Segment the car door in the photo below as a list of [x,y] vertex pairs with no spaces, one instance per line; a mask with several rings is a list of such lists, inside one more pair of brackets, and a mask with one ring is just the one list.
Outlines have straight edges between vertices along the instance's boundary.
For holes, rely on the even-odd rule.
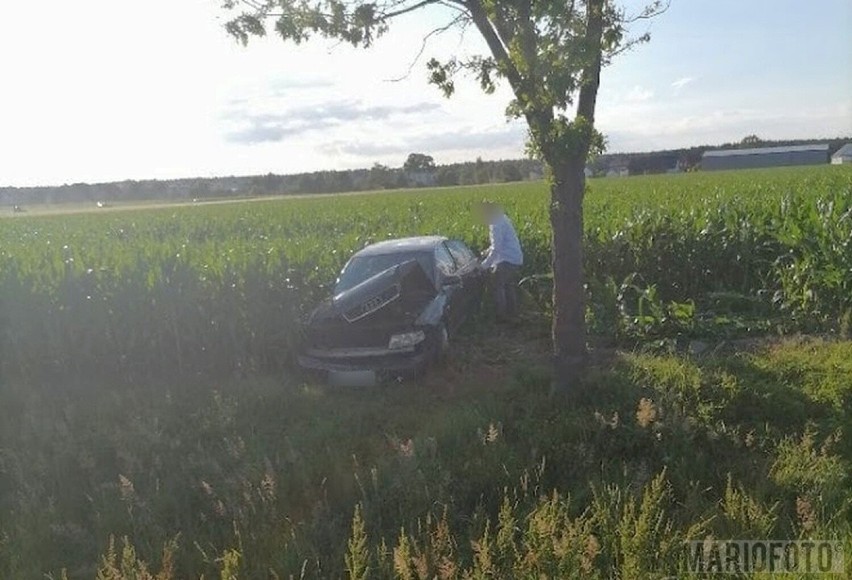
[[465,243],[458,240],[448,240],[447,246],[455,261],[458,268],[458,275],[462,277],[468,300],[473,301],[478,300],[484,283],[484,273],[479,266],[479,260],[473,252]]
[[460,319],[466,317],[478,302],[481,295],[483,284],[483,274],[476,256],[463,242],[456,240],[448,240],[446,245],[453,258],[457,268],[456,273],[462,280],[461,296],[458,312]]
[[442,242],[435,247],[435,263],[440,278],[441,292],[447,297],[447,303],[445,309],[447,326],[451,329],[456,328],[462,320],[465,309],[465,298],[464,279],[460,276],[457,264],[446,244]]

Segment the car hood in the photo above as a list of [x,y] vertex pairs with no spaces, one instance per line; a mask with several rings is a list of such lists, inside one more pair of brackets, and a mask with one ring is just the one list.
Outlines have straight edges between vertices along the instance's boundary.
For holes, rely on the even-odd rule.
[[332,318],[342,318],[351,324],[373,316],[393,303],[408,302],[412,296],[418,296],[422,305],[424,297],[434,298],[437,292],[433,283],[417,260],[411,260],[382,271],[354,287],[338,294],[322,305],[314,312],[313,321]]

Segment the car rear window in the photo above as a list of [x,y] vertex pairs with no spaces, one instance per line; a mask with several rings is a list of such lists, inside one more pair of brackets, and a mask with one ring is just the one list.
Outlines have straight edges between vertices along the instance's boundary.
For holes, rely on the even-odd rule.
[[431,279],[433,275],[429,253],[419,252],[407,252],[403,253],[357,256],[353,257],[344,267],[337,281],[334,294],[339,294],[356,286],[374,276],[394,266],[413,260],[417,260]]

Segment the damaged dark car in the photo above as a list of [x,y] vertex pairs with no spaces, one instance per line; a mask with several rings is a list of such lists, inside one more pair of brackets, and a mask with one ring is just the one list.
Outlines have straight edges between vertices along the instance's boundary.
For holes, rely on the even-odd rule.
[[436,236],[428,236],[384,241],[368,246],[356,253],[345,265],[338,278],[333,297],[319,306],[310,316],[305,331],[305,348],[298,359],[304,369],[326,373],[332,381],[345,375],[356,375],[367,381],[374,382],[415,375],[445,355],[454,332],[479,304],[483,286],[483,275],[476,255],[462,242]]

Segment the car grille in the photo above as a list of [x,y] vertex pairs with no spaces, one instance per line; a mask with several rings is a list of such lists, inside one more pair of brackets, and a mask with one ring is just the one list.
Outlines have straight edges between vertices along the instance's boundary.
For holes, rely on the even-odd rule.
[[384,307],[400,297],[400,290],[399,286],[393,286],[367,301],[347,311],[343,315],[346,320],[351,323],[371,314]]
[[[358,313],[354,310],[368,311],[362,306],[350,308],[345,315],[340,314],[336,316],[315,321],[308,330],[307,343],[311,347],[328,349],[337,348],[387,347],[391,334],[408,331],[419,314],[431,300],[429,292],[413,293],[400,292],[399,296],[391,299],[378,309],[373,305],[372,314],[365,314],[353,322],[349,321],[347,317]],[[389,291],[386,296],[382,293],[387,301],[393,294]]]
[[314,347],[327,349],[342,348],[387,347],[391,334],[399,328],[398,324],[389,324],[384,321],[374,321],[370,318],[366,318],[354,324],[338,319],[313,328],[312,332],[311,343]]

